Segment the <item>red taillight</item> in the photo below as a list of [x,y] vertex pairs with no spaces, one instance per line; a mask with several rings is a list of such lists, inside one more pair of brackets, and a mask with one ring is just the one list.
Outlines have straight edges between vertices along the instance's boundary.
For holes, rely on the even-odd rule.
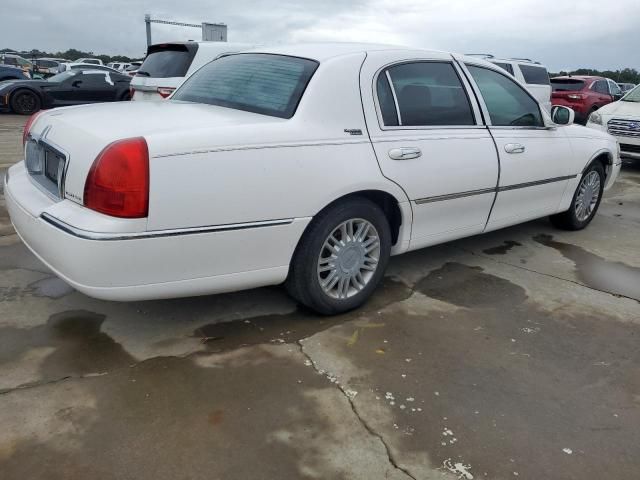
[[174,92],[175,88],[173,87],[158,87],[157,90],[158,94],[164,98],[168,97]]
[[84,205],[88,208],[112,216],[126,218],[139,218],[146,217],[148,213],[149,183],[149,159],[147,143],[144,138],[139,137],[114,142],[109,145],[98,155],[91,168],[85,183],[84,194]]
[[129,89],[130,99],[133,99],[135,93],[135,89],[134,87],[130,87]]
[[43,112],[39,111],[30,116],[27,121],[24,127],[23,132],[23,145],[26,143],[30,130],[37,117]]

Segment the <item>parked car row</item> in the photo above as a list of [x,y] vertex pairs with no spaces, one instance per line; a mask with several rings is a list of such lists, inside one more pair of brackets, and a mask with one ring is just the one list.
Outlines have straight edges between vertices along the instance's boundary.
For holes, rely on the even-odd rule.
[[[616,140],[606,132],[571,125],[575,113],[569,108],[555,105],[550,114],[528,89],[503,68],[479,58],[417,49],[355,44],[287,45],[223,54],[188,76],[164,102],[141,101],[94,105],[37,114],[29,119],[24,129],[25,161],[9,168],[4,189],[10,218],[23,241],[50,269],[82,293],[109,300],[138,300],[209,294],[283,283],[296,301],[323,314],[334,314],[356,308],[368,299],[382,279],[390,256],[550,215],[556,227],[573,230],[585,228],[595,216],[604,191],[615,183],[621,163]],[[205,49],[174,45],[149,56],[135,79],[162,81],[183,77]],[[114,75],[96,71],[89,76]]]

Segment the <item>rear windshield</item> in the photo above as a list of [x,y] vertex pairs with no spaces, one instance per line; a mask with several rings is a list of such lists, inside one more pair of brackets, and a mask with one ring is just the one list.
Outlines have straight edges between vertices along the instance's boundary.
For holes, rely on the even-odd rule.
[[585,85],[585,81],[574,79],[552,79],[551,84],[554,91],[579,91],[583,89]]
[[141,66],[137,75],[154,78],[184,77],[190,67],[198,47],[196,43],[187,45],[181,44],[169,44],[153,45],[149,47],[147,56]]
[[527,84],[545,85],[549,85],[550,82],[548,73],[546,68],[540,66],[536,66],[520,64],[519,63],[519,67]]
[[173,100],[178,100],[216,105],[283,118],[292,117],[307,85],[318,65],[315,61],[301,58],[269,54],[238,54],[220,58],[206,65],[188,78],[172,97]]
[[43,67],[54,67],[58,66],[58,62],[49,60],[36,60],[37,65]]

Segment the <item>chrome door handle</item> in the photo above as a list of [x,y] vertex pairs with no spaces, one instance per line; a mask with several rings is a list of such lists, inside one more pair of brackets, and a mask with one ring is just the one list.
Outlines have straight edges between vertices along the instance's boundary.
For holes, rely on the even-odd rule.
[[504,146],[504,149],[506,153],[514,154],[523,153],[525,152],[525,146],[521,144],[519,144],[509,143]]
[[418,158],[422,156],[422,152],[419,148],[409,147],[403,147],[399,148],[390,149],[388,153],[391,159],[398,160],[405,160]]

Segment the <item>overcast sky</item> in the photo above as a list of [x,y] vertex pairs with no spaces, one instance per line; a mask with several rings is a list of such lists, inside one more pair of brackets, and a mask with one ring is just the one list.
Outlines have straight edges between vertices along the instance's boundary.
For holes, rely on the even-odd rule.
[[[326,0],[322,1],[288,0],[155,0],[148,2],[133,0],[1,0],[0,47],[27,50],[63,51],[70,48],[114,55],[142,56],[146,48],[144,14],[149,13],[155,18],[193,23],[205,21],[227,23],[229,41],[265,44],[310,41],[359,41],[396,44],[467,53],[486,52],[505,57],[527,57],[541,61],[552,70],[583,67],[604,68],[640,67],[640,0],[573,0]],[[201,32],[197,29],[154,24],[152,28],[153,41],[200,39]]]

